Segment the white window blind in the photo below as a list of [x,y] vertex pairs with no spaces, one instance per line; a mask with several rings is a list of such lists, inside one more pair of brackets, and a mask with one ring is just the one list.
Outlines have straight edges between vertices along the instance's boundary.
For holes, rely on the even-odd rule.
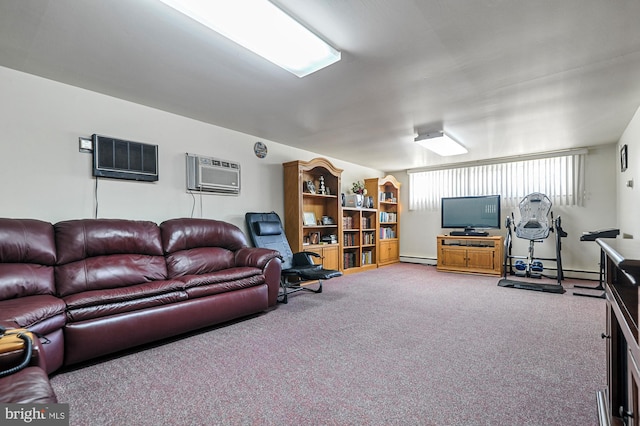
[[435,210],[440,208],[440,198],[445,197],[486,195],[500,194],[503,206],[514,207],[527,195],[534,192],[540,192],[548,196],[554,205],[582,206],[584,201],[585,153],[576,154],[473,166],[423,171],[409,172],[409,210]]

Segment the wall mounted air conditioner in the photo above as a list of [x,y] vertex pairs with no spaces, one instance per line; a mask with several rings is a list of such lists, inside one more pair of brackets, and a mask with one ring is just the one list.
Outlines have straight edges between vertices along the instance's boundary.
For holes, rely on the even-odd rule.
[[235,162],[204,156],[186,153],[187,190],[212,193],[232,195],[238,195],[240,192],[240,164]]
[[92,135],[93,153],[93,176],[142,181],[158,181],[158,146],[154,145],[118,139],[96,134]]

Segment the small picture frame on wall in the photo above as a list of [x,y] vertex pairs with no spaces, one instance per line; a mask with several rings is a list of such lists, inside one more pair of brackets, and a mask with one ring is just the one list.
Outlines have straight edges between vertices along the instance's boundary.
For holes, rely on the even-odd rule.
[[625,172],[627,170],[628,164],[628,149],[626,144],[624,145],[623,145],[620,151],[620,160],[621,172]]

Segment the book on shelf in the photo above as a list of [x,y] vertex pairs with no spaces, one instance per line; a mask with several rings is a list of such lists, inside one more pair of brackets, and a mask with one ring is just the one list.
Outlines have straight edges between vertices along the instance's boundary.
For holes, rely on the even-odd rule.
[[364,233],[363,234],[363,244],[367,244],[367,245],[371,244],[375,244],[375,233],[373,232],[366,232]]
[[394,229],[391,227],[381,227],[380,230],[380,239],[387,239],[396,238],[396,234]]
[[372,219],[369,217],[364,217],[362,218],[363,222],[363,229],[371,229],[372,227]]
[[344,253],[343,258],[343,264],[345,269],[356,267],[356,254],[351,252],[347,253]]
[[353,233],[343,233],[343,244],[346,246],[355,246],[356,244],[356,235]]
[[372,251],[364,251],[362,254],[361,265],[368,265],[373,264],[373,255]]
[[343,219],[343,229],[353,229],[354,225],[353,221],[353,217],[349,216],[344,216]]
[[394,196],[393,192],[381,192],[380,195],[380,201],[385,202],[397,202],[397,198]]
[[397,222],[397,213],[393,212],[387,212],[381,211],[380,214],[380,222],[382,223]]

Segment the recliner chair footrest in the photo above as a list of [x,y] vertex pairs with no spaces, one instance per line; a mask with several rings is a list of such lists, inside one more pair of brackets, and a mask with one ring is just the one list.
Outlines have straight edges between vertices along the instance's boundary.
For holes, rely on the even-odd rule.
[[322,269],[318,270],[301,271],[300,274],[301,277],[308,280],[315,280],[328,279],[337,277],[342,276],[342,272],[335,270],[329,270]]

